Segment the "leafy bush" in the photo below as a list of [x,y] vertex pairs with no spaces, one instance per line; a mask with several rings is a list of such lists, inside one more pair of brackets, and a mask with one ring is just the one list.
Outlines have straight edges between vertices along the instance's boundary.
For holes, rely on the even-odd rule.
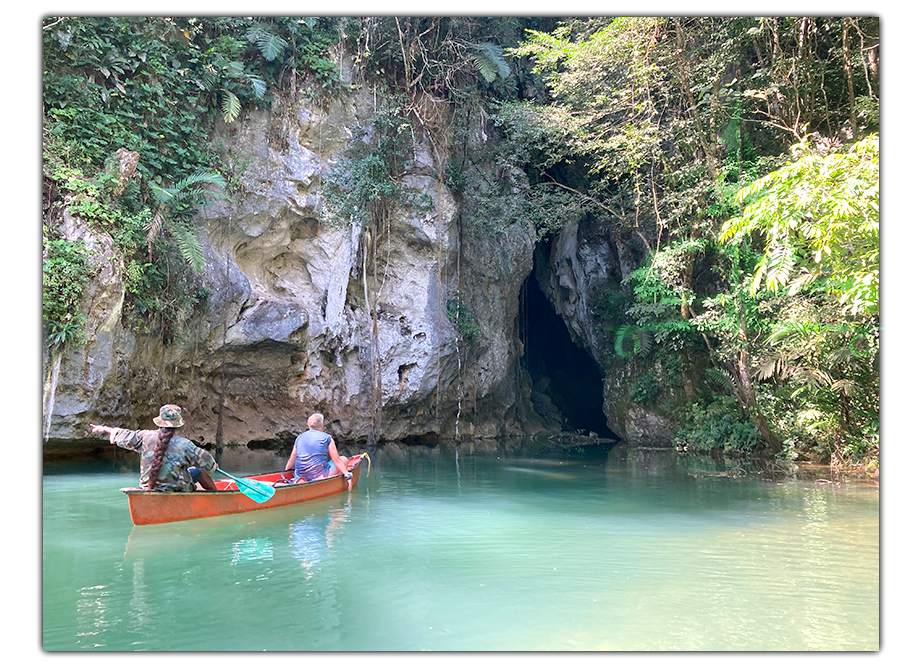
[[84,343],[83,332],[85,317],[80,308],[80,304],[88,278],[88,268],[89,254],[82,241],[71,242],[63,239],[51,239],[47,237],[47,230],[45,226],[44,231],[44,252],[42,282],[42,314],[45,343],[50,347],[51,351],[60,349],[70,343]]
[[356,222],[366,227],[382,222],[389,211],[401,206],[418,204],[413,190],[403,185],[398,177],[408,163],[411,146],[410,142],[411,124],[398,98],[382,99],[378,111],[372,116],[370,128],[357,127],[346,153],[324,179],[325,221],[333,225],[342,225]]
[[750,453],[762,444],[762,437],[756,427],[743,412],[735,399],[730,396],[718,396],[707,405],[693,404],[685,408],[679,415],[680,424],[675,437],[675,445],[688,450],[703,452],[720,451],[727,453]]
[[458,299],[448,299],[446,311],[449,319],[456,327],[459,334],[468,345],[472,345],[482,333],[480,326],[476,322],[473,311],[464,303]]

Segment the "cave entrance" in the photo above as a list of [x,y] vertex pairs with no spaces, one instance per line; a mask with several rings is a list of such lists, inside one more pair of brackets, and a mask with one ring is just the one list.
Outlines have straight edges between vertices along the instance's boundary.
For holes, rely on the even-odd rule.
[[524,345],[523,367],[528,371],[533,383],[533,402],[536,412],[546,419],[560,418],[565,430],[593,432],[602,438],[619,439],[608,427],[603,408],[603,379],[601,370],[588,352],[574,343],[563,320],[555,311],[541,290],[532,270],[522,289],[520,304],[520,335]]

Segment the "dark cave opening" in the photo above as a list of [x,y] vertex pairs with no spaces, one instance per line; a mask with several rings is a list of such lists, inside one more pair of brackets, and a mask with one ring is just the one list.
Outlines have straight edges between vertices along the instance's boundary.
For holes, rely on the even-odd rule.
[[520,304],[520,333],[525,349],[522,364],[532,379],[532,397],[535,411],[544,418],[560,417],[565,430],[593,432],[602,438],[619,439],[608,427],[603,408],[603,378],[601,370],[589,353],[572,341],[565,323],[555,311],[541,290],[533,271],[523,286]]

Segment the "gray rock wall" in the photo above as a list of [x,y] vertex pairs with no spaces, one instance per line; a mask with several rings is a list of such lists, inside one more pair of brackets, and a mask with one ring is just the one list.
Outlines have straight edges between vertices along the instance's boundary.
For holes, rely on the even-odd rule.
[[[252,113],[238,123],[221,126],[212,142],[228,162],[242,165],[243,195],[236,201],[218,200],[204,207],[196,217],[207,261],[203,282],[212,290],[208,310],[182,323],[183,338],[168,345],[153,337],[136,333],[122,323],[122,266],[113,259],[111,239],[72,220],[66,236],[85,238],[105,267],[89,288],[87,345],[67,351],[60,365],[49,428],[50,439],[77,440],[89,438],[89,422],[148,428],[161,403],[176,402],[186,410],[185,436],[204,444],[216,440],[220,392],[224,374],[223,442],[286,440],[303,429],[307,414],[321,410],[337,440],[365,440],[370,428],[370,412],[378,406],[383,438],[447,436],[493,437],[521,432],[516,414],[520,398],[516,373],[520,352],[517,325],[519,287],[531,269],[533,244],[526,234],[512,232],[500,247],[474,247],[459,256],[461,238],[455,198],[431,176],[440,157],[421,136],[405,183],[433,199],[435,206],[430,212],[398,211],[369,247],[376,255],[365,277],[370,303],[377,303],[378,357],[374,355],[372,327],[366,313],[362,261],[365,232],[348,224],[331,227],[324,222],[321,178],[346,148],[352,129],[371,113],[363,93],[353,103],[322,109],[302,105]],[[462,345],[444,304],[461,289],[484,334],[472,345]],[[380,383],[381,401],[373,393],[373,372]]]

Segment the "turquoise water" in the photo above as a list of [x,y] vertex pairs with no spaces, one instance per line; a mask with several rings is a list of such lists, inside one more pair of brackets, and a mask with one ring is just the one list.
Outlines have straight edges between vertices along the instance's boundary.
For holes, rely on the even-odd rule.
[[[670,452],[576,449],[553,453],[535,446],[487,443],[474,447],[386,446],[354,492],[286,508],[157,526],[132,527],[122,487],[137,484],[136,463],[126,460],[85,465],[45,465],[43,480],[43,649],[50,651],[328,651],[566,651],[773,650],[874,651],[879,649],[879,491],[855,482],[825,484],[814,479],[768,481],[752,471],[741,477],[716,476],[727,468],[708,459],[679,457]],[[282,468],[284,458],[270,452],[224,451],[218,460],[226,471],[242,474]]]

